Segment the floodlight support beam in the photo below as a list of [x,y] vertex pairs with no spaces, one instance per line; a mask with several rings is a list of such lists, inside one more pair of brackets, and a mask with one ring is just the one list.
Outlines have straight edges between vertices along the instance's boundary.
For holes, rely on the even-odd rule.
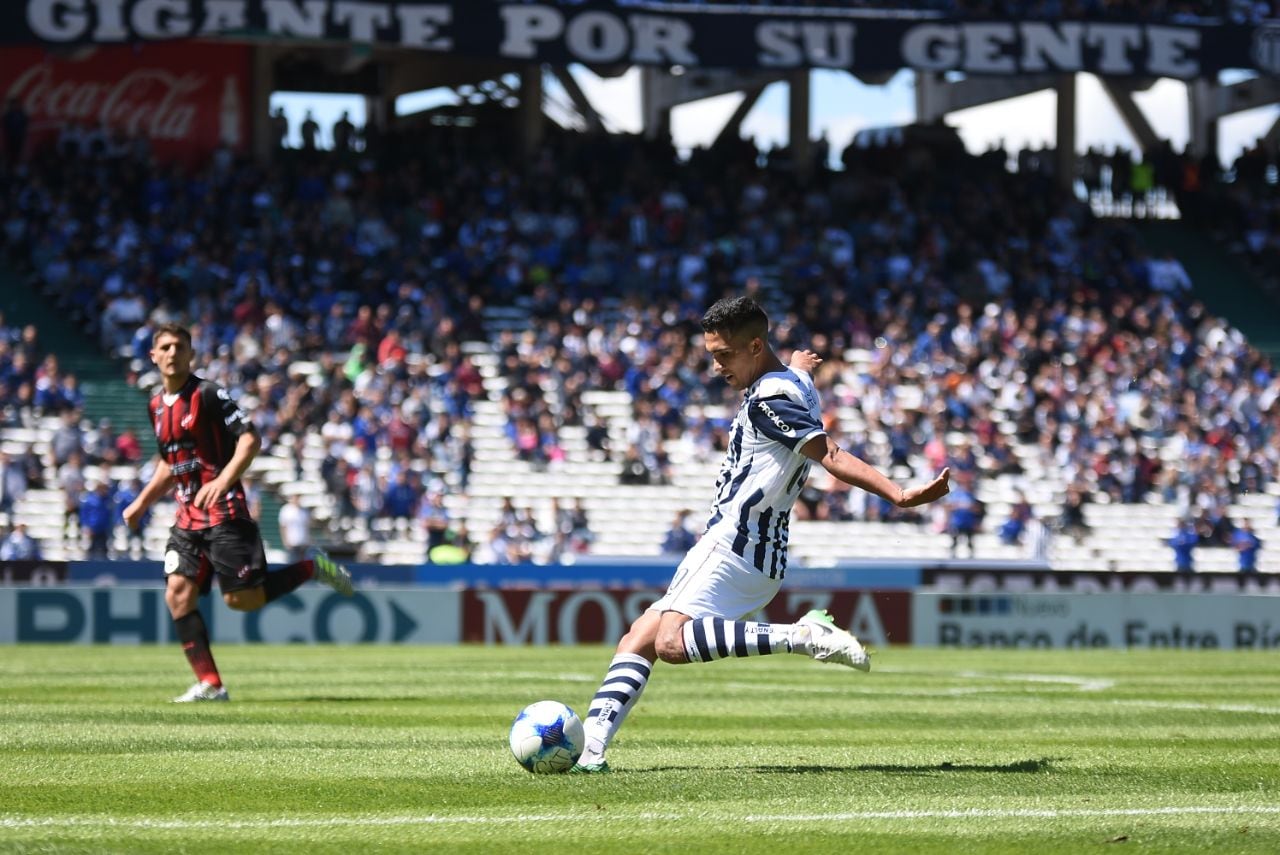
[[1068,190],[1073,186],[1075,172],[1077,128],[1076,117],[1077,95],[1076,75],[1072,73],[1059,76],[1056,85],[1056,120],[1055,177],[1059,186]]
[[718,69],[697,69],[644,67],[640,69],[643,133],[647,139],[658,139],[670,134],[670,111],[677,106],[712,97],[746,90],[763,89],[771,83],[790,80],[783,72],[746,72]]
[[518,119],[522,142],[528,152],[533,152],[540,145],[545,127],[545,120],[543,108],[544,87],[543,82],[543,69],[540,63],[531,63],[524,66],[520,72]]
[[270,113],[270,97],[275,88],[275,77],[274,68],[276,49],[268,46],[256,46],[251,49],[251,67],[248,109],[250,134],[249,141],[251,155],[259,163],[269,162],[274,154]]
[[1188,148],[1193,156],[1200,158],[1211,154],[1217,158],[1220,114],[1215,111],[1216,83],[1206,80],[1192,80],[1187,85],[1189,133],[1188,138]]
[[589,133],[597,134],[605,131],[601,116],[591,103],[575,78],[567,67],[553,67],[553,74],[564,88],[578,112],[582,115]]
[[915,77],[915,93],[917,121],[922,124],[931,124],[944,118],[949,113],[1006,99],[1018,97],[1047,89],[1057,89],[1058,77],[1050,74],[1028,75],[1017,77],[974,77],[948,81],[941,72],[917,71]]
[[791,72],[788,77],[789,93],[789,143],[792,163],[797,176],[802,180],[807,179],[813,170],[812,155],[813,147],[810,135],[811,107],[811,72],[807,69],[800,69]]
[[725,142],[733,136],[740,136],[741,124],[759,99],[764,90],[764,86],[758,86],[747,90],[743,93],[744,97],[719,133],[714,144],[717,146]]
[[1153,152],[1161,147],[1161,141],[1141,109],[1132,97],[1132,92],[1113,79],[1098,78],[1105,93],[1117,111],[1144,154]]

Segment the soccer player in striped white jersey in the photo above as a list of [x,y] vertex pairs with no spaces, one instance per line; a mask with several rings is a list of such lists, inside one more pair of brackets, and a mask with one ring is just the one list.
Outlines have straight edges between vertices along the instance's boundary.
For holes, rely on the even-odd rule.
[[742,297],[719,300],[701,318],[705,345],[716,372],[745,396],[731,427],[729,447],[718,479],[711,514],[703,536],[682,561],[664,596],[639,617],[620,641],[604,679],[584,718],[586,747],[573,771],[593,774],[610,770],[604,755],[612,739],[643,691],[656,660],[677,664],[790,652],[864,671],[870,668],[868,655],[855,637],[837,626],[825,611],[811,611],[794,624],[769,624],[741,619],[769,604],[779,589],[786,568],[789,514],[812,463],[817,463],[837,478],[906,509],[934,501],[948,493],[949,471],[945,469],[928,484],[903,489],[864,461],[840,448],[823,430],[819,398],[808,371],[784,365],[769,345],[767,315],[753,299]]

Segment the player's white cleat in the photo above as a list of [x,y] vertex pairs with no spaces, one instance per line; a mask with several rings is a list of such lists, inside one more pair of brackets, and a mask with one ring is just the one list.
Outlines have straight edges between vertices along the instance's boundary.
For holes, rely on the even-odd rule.
[[224,686],[214,686],[206,682],[200,681],[191,686],[185,693],[173,699],[174,703],[206,702],[211,701],[215,702],[220,701],[224,702],[229,701],[229,694]]
[[312,549],[311,556],[315,570],[315,579],[329,586],[342,595],[350,597],[353,593],[353,586],[351,574],[345,567],[328,556],[322,549]]
[[824,610],[811,610],[797,622],[798,626],[808,628],[810,637],[808,644],[809,656],[818,661],[844,665],[863,671],[870,671],[870,659],[868,654],[855,636],[836,626],[832,617]]

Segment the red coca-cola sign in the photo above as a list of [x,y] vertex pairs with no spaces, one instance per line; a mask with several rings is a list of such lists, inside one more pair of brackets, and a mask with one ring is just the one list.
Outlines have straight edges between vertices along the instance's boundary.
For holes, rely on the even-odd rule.
[[75,122],[87,130],[104,127],[146,137],[159,157],[186,160],[198,159],[224,142],[238,152],[247,146],[249,135],[249,50],[246,46],[188,42],[83,49],[68,55],[53,55],[39,48],[9,48],[0,53],[0,88],[5,100],[16,99],[26,111],[29,121],[27,151],[56,138],[66,124]]

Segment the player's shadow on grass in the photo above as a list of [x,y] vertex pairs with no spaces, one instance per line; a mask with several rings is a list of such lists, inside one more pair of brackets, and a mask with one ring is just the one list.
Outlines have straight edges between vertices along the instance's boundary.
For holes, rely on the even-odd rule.
[[944,772],[1017,773],[1023,774],[1050,771],[1053,764],[1064,758],[1041,758],[1017,761],[1006,764],[970,764],[945,762],[929,765],[880,764],[865,764],[854,766],[827,766],[823,765],[805,766],[753,766],[752,771],[765,774],[797,774],[847,772],[879,772],[914,775]]

